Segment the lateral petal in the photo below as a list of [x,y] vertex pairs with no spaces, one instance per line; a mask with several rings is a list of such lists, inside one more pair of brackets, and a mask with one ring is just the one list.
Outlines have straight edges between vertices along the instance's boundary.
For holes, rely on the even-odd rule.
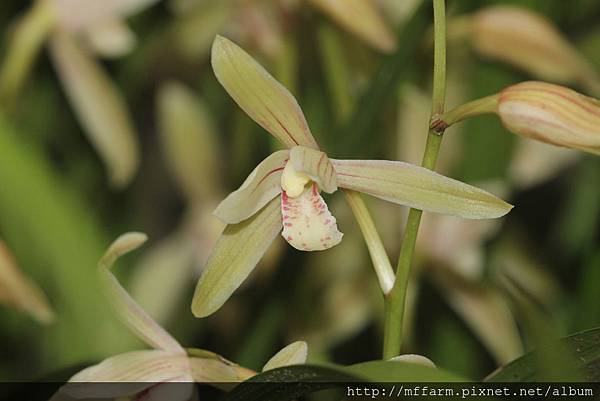
[[295,146],[290,151],[290,161],[296,171],[307,174],[311,179],[317,183],[320,189],[328,193],[334,193],[337,189],[337,177],[333,166],[326,153],[310,148],[302,146]]
[[281,203],[283,219],[283,228],[282,235],[290,245],[299,250],[306,251],[312,251],[328,249],[336,245],[341,241],[343,234],[338,230],[335,217],[329,211],[325,202],[318,192],[317,184],[313,183],[312,185],[306,187],[302,194],[295,198],[290,197],[284,192],[282,192]]
[[279,201],[277,197],[251,217],[238,224],[227,226],[215,245],[205,267],[202,275],[197,285],[192,302],[192,312],[197,317],[205,317],[213,313],[221,307],[251,272],[281,229],[282,223]]
[[244,220],[253,215],[281,192],[281,175],[289,156],[288,150],[281,150],[271,154],[258,165],[247,178],[239,189],[231,193],[221,202],[213,213],[221,220],[228,224],[236,224]]
[[338,184],[342,187],[365,193],[388,201],[422,210],[473,219],[494,218],[503,216],[512,209],[511,205],[485,191],[439,174],[425,168],[397,161],[375,160],[332,160],[337,173]]
[[191,371],[187,355],[174,355],[168,352],[159,350],[142,350],[129,352],[110,357],[98,364],[85,369],[73,376],[66,385],[61,388],[61,392],[78,399],[101,398],[116,398],[135,394],[162,383],[176,381],[191,381]]
[[76,43],[74,38],[64,33],[55,33],[50,42],[50,51],[56,68],[75,113],[93,145],[105,163],[111,184],[117,187],[123,187],[131,181],[138,168],[139,160],[138,142],[128,110],[124,100],[118,89],[98,64]]
[[296,100],[288,90],[271,76],[263,67],[241,48],[228,39],[217,35],[212,46],[211,62],[217,79],[235,101],[250,117],[284,144],[289,147],[299,145],[319,149],[313,137],[303,114]]
[[178,342],[151,317],[126,291],[110,271],[115,261],[121,256],[139,247],[147,238],[145,234],[139,233],[127,233],[122,235],[113,242],[104,255],[99,264],[99,272],[105,287],[110,296],[110,300],[122,321],[137,337],[144,341],[152,347],[180,354],[185,354],[185,352]]

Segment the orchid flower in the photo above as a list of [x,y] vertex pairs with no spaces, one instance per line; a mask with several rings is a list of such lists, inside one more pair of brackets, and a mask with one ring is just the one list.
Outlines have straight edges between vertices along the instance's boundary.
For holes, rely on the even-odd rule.
[[[279,232],[293,248],[306,251],[324,250],[339,244],[342,235],[320,192],[333,193],[340,187],[365,193],[395,203],[433,212],[449,214],[465,218],[493,218],[503,216],[512,206],[487,192],[443,176],[424,168],[397,161],[375,160],[334,160],[320,150],[294,97],[248,54],[228,39],[217,35],[212,47],[212,64],[216,77],[236,103],[254,120],[288,148],[273,153],[260,163],[241,186],[222,201],[214,212],[216,216],[228,225],[214,247],[197,286],[192,306],[193,313],[199,317],[207,316],[217,310],[249,274]],[[387,287],[394,278],[387,278]]]
[[[128,352],[110,357],[98,364],[87,368],[74,375],[65,386],[60,389],[59,395],[77,399],[131,397],[135,399],[152,400],[168,399],[174,401],[190,399],[193,393],[193,382],[218,383],[224,390],[223,384],[239,382],[255,375],[254,371],[242,367],[212,352],[198,349],[185,349],[143,309],[135,301],[119,283],[110,270],[119,257],[139,247],[148,238],[143,233],[126,233],[113,242],[99,263],[99,274],[107,294],[123,323],[141,340],[149,345],[154,349]],[[305,363],[307,356],[307,346],[305,342],[297,341],[287,346],[277,353],[265,364],[263,371],[285,366]],[[184,384],[172,385],[167,384],[180,382]]]

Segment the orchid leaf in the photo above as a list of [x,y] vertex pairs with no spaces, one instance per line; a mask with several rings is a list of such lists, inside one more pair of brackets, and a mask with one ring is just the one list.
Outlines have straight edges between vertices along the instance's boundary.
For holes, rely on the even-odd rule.
[[94,267],[104,250],[105,234],[97,219],[96,208],[85,202],[82,191],[76,191],[65,175],[60,173],[50,159],[48,152],[44,153],[33,138],[35,134],[20,130],[0,112],[0,180],[2,188],[0,192],[0,228],[3,238],[21,263],[46,275],[45,287],[52,295],[52,302],[60,319],[45,330],[40,356],[42,363],[48,366],[64,366],[101,355],[107,355],[132,344],[133,339],[112,317],[110,309],[102,302],[97,301],[102,297]]
[[379,383],[387,381],[396,382],[406,381],[411,382],[447,382],[464,381],[464,379],[443,370],[407,362],[385,361],[371,361],[347,367],[336,365],[297,365],[279,368],[263,372],[236,386],[226,397],[225,401],[290,401],[311,393],[326,389],[340,388],[345,390],[348,383],[366,383],[370,381]]
[[254,214],[263,207],[281,192],[281,176],[288,157],[289,151],[282,150],[273,153],[261,162],[250,174],[239,189],[233,192],[219,204],[214,213],[219,219],[228,224],[236,224],[246,219]]
[[338,185],[345,188],[361,192],[395,203],[426,211],[452,215],[465,218],[476,219],[501,217],[510,211],[512,206],[491,194],[485,191],[439,174],[427,169],[402,162],[378,160],[332,160],[338,176]]
[[300,145],[317,149],[318,147],[311,133],[304,116],[296,100],[289,91],[269,74],[264,68],[242,49],[234,43],[221,36],[217,36],[213,42],[211,60],[214,72],[218,80],[234,100],[250,117],[284,144],[289,147]]
[[209,258],[196,288],[192,303],[192,311],[196,317],[204,317],[211,314],[221,307],[251,272],[282,228],[282,219],[280,209],[280,200],[278,196],[269,202],[265,207],[250,218],[238,224],[228,225],[215,245]]
[[[600,327],[571,335],[556,342],[556,345],[562,347],[572,356],[572,361],[577,365],[573,367],[569,366],[569,369],[575,368],[580,369],[584,374],[585,381],[594,382],[600,381]],[[484,380],[494,382],[531,382],[539,381],[544,379],[538,368],[539,358],[538,354],[544,352],[543,348],[528,353],[525,355],[498,369]]]
[[130,182],[137,169],[139,161],[139,154],[137,140],[127,107],[119,91],[99,65],[76,43],[75,39],[65,33],[58,33],[52,36],[50,49],[58,73],[63,83],[70,102],[92,143],[102,158],[107,168],[111,184],[117,187],[122,187]]

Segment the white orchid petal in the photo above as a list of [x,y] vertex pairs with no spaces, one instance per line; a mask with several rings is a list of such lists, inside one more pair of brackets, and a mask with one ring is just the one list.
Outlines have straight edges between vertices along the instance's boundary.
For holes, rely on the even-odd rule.
[[282,367],[299,364],[304,364],[306,361],[308,353],[308,347],[306,342],[302,341],[297,341],[290,344],[275,354],[263,367],[263,372],[269,370]]
[[299,197],[295,198],[290,197],[283,191],[281,201],[283,220],[283,228],[282,235],[290,245],[299,250],[308,251],[323,250],[328,249],[336,245],[341,241],[343,234],[338,230],[335,217],[330,213],[326,204],[318,192],[317,184],[313,184],[307,187]]
[[84,35],[88,45],[94,52],[102,56],[113,58],[125,55],[133,49],[136,43],[136,39],[135,35],[127,25],[122,20],[111,18],[102,21],[91,26],[85,31]]
[[250,117],[284,144],[289,147],[300,145],[318,149],[304,116],[296,100],[288,90],[271,76],[264,68],[242,49],[234,43],[221,36],[217,36],[213,43],[211,61],[217,79],[235,101]]
[[288,150],[281,150],[273,153],[261,162],[252,172],[247,178],[239,189],[233,192],[219,204],[214,213],[219,219],[228,224],[236,224],[250,217],[263,207],[281,192],[281,175],[289,155]]
[[139,153],[137,139],[127,107],[119,90],[93,58],[78,45],[73,37],[64,33],[55,33],[50,42],[50,51],[56,68],[72,106],[87,135],[106,165],[111,183],[115,186],[121,187],[129,183],[137,170],[139,162]]
[[150,316],[137,303],[127,292],[113,275],[110,270],[117,258],[126,253],[140,246],[147,238],[145,234],[137,233],[128,233],[121,236],[115,240],[106,252],[99,265],[99,271],[104,285],[110,296],[111,302],[125,325],[141,339],[151,346],[157,348],[180,354],[186,354],[180,344]]
[[[175,355],[167,351],[153,350],[143,350],[124,353],[106,359],[100,363],[85,369],[73,376],[66,385],[61,388],[61,392],[65,393],[74,398],[113,398],[135,394],[161,383],[187,378],[191,381],[191,371],[187,355]],[[97,385],[89,383],[98,383]]]
[[333,166],[326,153],[314,149],[301,146],[295,146],[290,151],[290,162],[296,171],[304,173],[317,183],[320,189],[328,193],[334,193],[337,189],[337,177]]
[[196,288],[192,303],[192,311],[196,317],[204,317],[211,314],[221,307],[251,272],[281,229],[282,221],[279,203],[280,199],[276,198],[251,217],[238,224],[228,225],[215,245],[209,258]]
[[425,168],[397,161],[375,160],[335,160],[331,159],[337,172],[338,186],[368,194],[388,201],[422,210],[473,219],[492,218],[501,217],[510,211],[512,206],[488,192],[439,174]]

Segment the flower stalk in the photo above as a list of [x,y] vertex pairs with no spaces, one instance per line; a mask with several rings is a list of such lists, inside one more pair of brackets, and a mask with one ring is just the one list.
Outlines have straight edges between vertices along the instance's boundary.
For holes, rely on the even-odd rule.
[[[422,214],[421,210],[411,208],[408,217],[396,272],[396,279],[392,289],[385,299],[385,314],[383,359],[387,360],[400,354],[407,287],[418,232]],[[433,85],[432,117],[443,114],[445,103],[446,81],[446,29],[445,0],[433,0],[434,16],[434,62]],[[426,147],[422,163],[423,167],[433,170],[436,164],[442,140],[443,130],[430,129],[428,133]]]
[[600,154],[600,100],[586,96],[564,86],[538,81],[526,81],[506,87],[498,93],[459,106],[443,114],[432,116],[430,127],[434,132],[442,132],[451,125],[468,118],[487,113],[495,113],[500,119],[505,128],[512,133],[528,138],[558,146],[582,150],[594,154]]
[[444,132],[445,129],[454,124],[469,118],[480,115],[495,112],[496,110],[499,98],[499,94],[495,94],[471,101],[458,106],[440,115],[434,115],[431,121],[430,128],[436,132]]
[[395,279],[395,275],[390,262],[372,218],[366,206],[359,193],[351,190],[344,190],[347,200],[358,223],[365,241],[367,245],[372,262],[374,268],[381,288],[384,295],[387,295],[393,287]]

